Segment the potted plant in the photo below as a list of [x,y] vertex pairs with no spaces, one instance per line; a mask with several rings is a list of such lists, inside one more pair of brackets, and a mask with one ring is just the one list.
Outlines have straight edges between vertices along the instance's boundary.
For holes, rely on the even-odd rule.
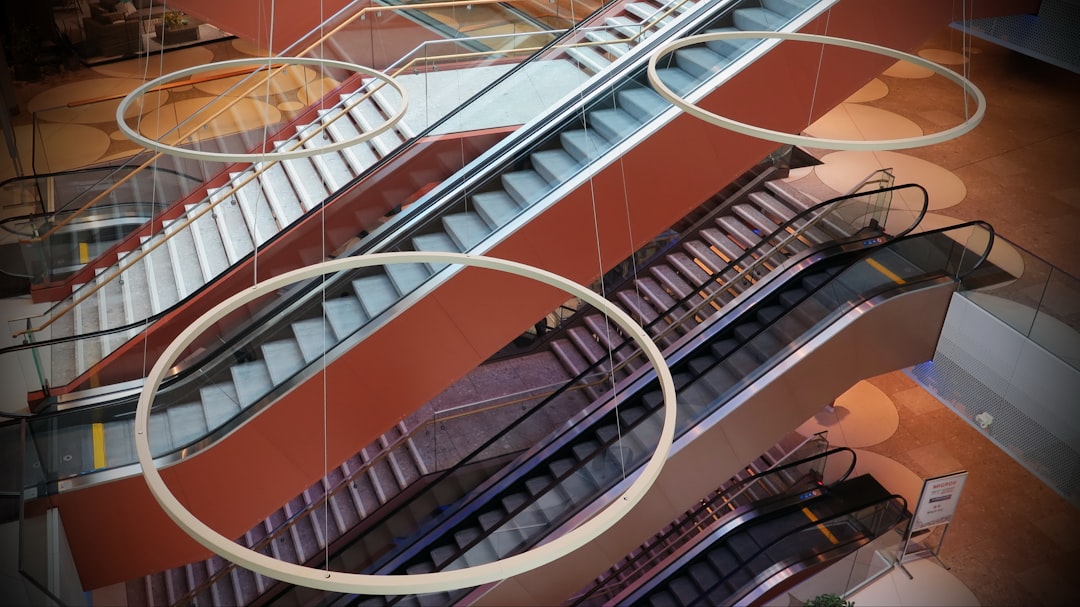
[[187,18],[183,13],[176,11],[168,11],[162,14],[161,23],[157,28],[157,35],[158,41],[162,44],[173,44],[183,42],[193,41],[198,39],[198,28],[190,26]]
[[829,593],[816,596],[802,604],[805,607],[854,607],[853,601],[848,601],[837,595]]
[[162,24],[166,30],[174,30],[181,29],[187,22],[183,14],[177,11],[169,11],[162,14]]

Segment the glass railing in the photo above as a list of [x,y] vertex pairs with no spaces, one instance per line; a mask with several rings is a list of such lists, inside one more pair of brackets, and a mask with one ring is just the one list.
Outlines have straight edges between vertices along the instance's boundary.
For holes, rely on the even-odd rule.
[[[446,97],[439,86],[428,86],[427,80],[442,74],[424,66],[459,63],[464,62],[470,66],[470,74],[480,65],[490,64],[494,69],[489,77],[498,79],[484,87],[484,81],[475,87],[482,90],[463,104],[449,103],[454,113],[447,115],[434,107],[421,107],[416,110],[425,116],[434,112],[438,121],[411,140],[416,141],[428,134],[450,133],[492,127],[493,117],[506,125],[505,108],[513,106],[515,114],[510,124],[527,122],[546,112],[569,92],[589,78],[565,59],[565,46],[577,44],[595,46],[601,44],[587,38],[588,32],[581,30],[534,55],[528,62],[511,67],[508,72],[503,72],[505,58],[501,55],[492,56],[488,53],[486,63],[477,64],[479,54],[468,52],[430,57],[426,46],[420,57],[407,57],[399,69],[414,71],[421,80],[417,86],[424,90],[440,90],[431,97]],[[399,167],[394,162],[404,163],[428,153],[435,157],[435,166],[446,169],[434,175],[436,182],[449,176],[459,167],[474,159],[491,142],[477,142],[476,146],[452,146],[457,153],[456,159],[438,146],[447,144],[445,139],[428,140],[422,147],[403,146],[381,159],[361,176],[357,176],[338,193],[346,191],[350,185],[381,170],[388,193],[384,197],[365,191],[365,205],[373,205],[369,212],[361,214],[367,222],[356,223],[356,208],[338,209],[353,227],[328,232],[325,240],[304,231],[288,230],[269,237],[264,246],[272,241],[278,245],[275,249],[282,257],[274,257],[263,252],[259,264],[270,273],[277,273],[310,263],[311,241],[318,241],[318,247],[327,255],[337,254],[360,236],[369,237],[369,250],[379,242],[378,235],[386,235],[387,225],[386,216],[394,214],[401,206],[401,171],[391,175],[385,174]],[[158,255],[164,255],[166,243],[176,234],[195,230],[192,226],[200,217],[213,215],[215,206],[229,199],[234,190],[219,191],[205,204],[193,200],[199,210],[172,224],[167,232],[160,232],[124,257],[119,264],[97,276],[44,316],[32,321],[30,332],[38,333],[33,340],[41,349],[51,339],[67,336],[77,329],[73,318],[61,321],[61,317],[71,317],[78,305],[95,297],[115,300],[119,304],[123,298],[114,282],[138,262],[160,248]],[[38,356],[52,361],[52,366],[42,370],[41,374],[52,387],[65,385],[123,344],[127,340],[110,336],[99,346],[81,347],[83,360],[70,353],[57,352],[52,356]],[[551,65],[555,76],[543,89],[543,95],[529,95],[530,102],[522,107],[504,102],[507,91],[520,90],[526,85],[532,91],[538,71],[548,71]],[[111,329],[121,325],[129,337],[138,336],[150,320],[161,316],[163,311],[151,316],[143,311],[115,319],[105,318],[102,323]],[[135,364],[125,366],[112,361],[108,381],[119,381],[140,376],[142,358]],[[336,219],[329,216],[329,202],[348,197],[332,196],[317,206],[318,211],[327,210],[326,222]],[[248,76],[244,85],[238,83],[222,94],[235,97],[241,93],[231,91],[243,86],[253,89],[260,88],[249,83]],[[239,288],[236,284],[214,284],[215,292],[230,293]],[[206,295],[204,288],[198,288],[179,301],[190,301],[195,294]],[[631,34],[631,40],[645,40],[640,34],[647,29],[644,21],[638,34]],[[414,206],[423,207],[440,199],[435,196],[424,196],[425,204]],[[377,84],[368,87],[361,97],[372,95]],[[348,31],[348,27],[327,29],[333,34]],[[311,135],[310,143],[317,144],[325,138]],[[416,213],[400,213],[395,216],[398,221]],[[128,344],[128,352],[140,349],[138,344]],[[424,190],[425,184],[411,183],[412,187]],[[253,167],[258,170],[269,170],[269,164]],[[312,209],[302,217],[310,217],[317,210]],[[243,180],[249,181],[257,178],[246,174]],[[407,181],[416,179],[415,174],[404,177]],[[166,299],[179,296],[171,293],[161,298]],[[217,144],[208,139],[207,143],[211,149]],[[178,125],[173,132],[182,132],[183,127]],[[562,100],[564,107],[573,100]],[[204,280],[196,277],[186,282]],[[304,246],[292,247],[297,241]],[[72,348],[78,352],[80,345]],[[87,385],[85,377],[81,385]],[[197,271],[190,268],[189,274]],[[207,306],[210,301],[204,297]],[[566,76],[576,73],[576,77]]]
[[83,265],[103,254],[133,231],[141,227],[168,206],[169,202],[186,196],[201,180],[167,169],[159,168],[153,181],[130,181],[112,191],[92,208],[69,218],[72,212],[65,209],[53,211],[58,201],[71,201],[83,196],[97,196],[105,187],[99,178],[103,174],[113,174],[115,169],[107,167],[8,180],[0,188],[7,205],[16,200],[28,209],[28,214],[10,217],[0,222],[0,245],[12,245],[17,255],[5,256],[0,272],[28,277],[33,284],[49,283],[62,279]]
[[[826,464],[836,465],[837,460],[845,459],[848,465],[840,477],[831,481],[829,485],[844,481],[854,469],[855,455],[850,449],[843,448],[822,451],[823,440],[810,439],[795,452],[771,468],[731,483],[720,491],[701,500],[694,510],[686,514],[685,521],[674,522],[662,533],[650,539],[648,547],[643,546],[637,553],[621,562],[594,585],[567,602],[572,605],[598,605],[607,601],[649,573],[663,562],[688,550],[714,529],[725,524],[728,519],[739,516],[748,506],[761,499],[774,498],[823,487],[822,480]],[[658,545],[670,549],[656,550]]]
[[[163,455],[185,449],[190,456],[273,400],[275,394],[309,374],[308,365],[298,363],[280,372],[275,369],[270,382],[250,383],[248,394],[235,394],[234,368],[289,339],[299,328],[322,323],[328,312],[325,302],[344,301],[356,282],[372,275],[361,272],[295,288],[282,300],[253,318],[246,309],[222,320],[224,324],[255,329],[220,341],[216,335],[189,348],[195,358],[178,363],[179,376],[160,391],[154,408],[162,418],[176,416],[169,409],[190,409],[198,402],[209,408],[217,392],[232,404],[227,415],[215,415],[212,424],[203,423],[156,442],[156,454]],[[821,203],[791,218],[730,264],[730,268],[710,274],[693,293],[674,302],[670,314],[661,315],[644,326],[659,339],[698,325],[720,307],[719,298],[737,287],[740,292],[762,283],[769,271],[788,267],[815,254],[811,247],[794,256],[787,244],[818,228],[833,242],[876,236],[871,224],[848,223],[849,216],[868,221],[891,192],[920,188],[911,184],[865,194],[856,194]],[[91,424],[96,421],[111,429],[100,438],[102,448],[108,455],[105,462],[92,462],[82,457],[59,458],[49,467],[53,481],[135,465],[130,443],[130,413],[135,405],[131,397],[106,405],[85,407],[85,411],[69,410],[49,422],[35,421],[33,428],[67,443],[60,451],[83,454],[91,440]],[[574,379],[576,386],[563,388],[577,407],[582,396],[606,389],[610,382],[610,372],[625,373],[644,362],[641,351],[629,340],[613,350],[619,362],[615,370],[594,365]],[[349,346],[375,329],[360,323],[361,316],[352,316],[347,326],[339,325],[327,332],[325,350]],[[33,374],[42,362],[31,359],[39,351],[27,345],[7,351],[9,358],[17,356],[28,382],[34,380]],[[553,388],[524,397],[535,402],[553,392]],[[208,358],[197,354],[205,350],[219,353]],[[484,440],[484,435],[473,432],[474,440]],[[503,424],[484,424],[492,429],[502,428]],[[319,287],[317,293],[306,294],[310,287]],[[160,427],[151,433],[161,437]],[[263,319],[273,319],[263,327]]]
[[[702,590],[699,598],[707,602],[719,602],[739,604],[757,599],[775,584],[809,567],[834,561],[894,529],[908,519],[906,500],[902,496],[893,495],[872,505],[860,505],[850,510],[811,521],[805,516],[796,517],[803,522],[793,526],[753,552],[739,553],[739,564],[717,576]],[[663,592],[663,577],[648,581],[645,588],[617,598],[618,601],[638,602],[657,591]],[[737,527],[734,531],[723,530],[716,533],[718,541],[724,541],[721,534],[740,532]],[[667,580],[678,576],[682,570],[666,571]]]
[[1074,368],[1080,370],[1080,279],[1049,263],[1043,259],[1003,238],[998,238],[988,260],[997,267],[1002,276],[990,286],[964,290],[959,293],[1027,338]]
[[[504,550],[519,551],[569,520],[575,510],[589,503],[593,509],[603,506],[592,503],[594,498],[632,472],[651,450],[661,426],[654,405],[647,406],[654,414],[626,413],[650,389],[638,389],[647,382],[639,372],[635,383],[620,387],[621,439],[609,438],[602,448],[587,456],[573,448],[575,435],[586,443],[596,439],[584,429],[607,423],[598,421],[612,412],[610,404],[599,410],[576,403],[574,418],[530,453],[551,454],[522,460],[514,473],[491,474],[489,468],[506,454],[496,445],[503,440],[527,445],[536,440],[531,425],[542,405],[515,419],[510,427],[499,432],[456,467],[429,481],[429,487],[380,521],[380,527],[395,529],[394,537],[384,537],[386,532],[364,535],[345,552],[330,560],[330,568],[348,563],[374,563],[367,571],[391,572],[407,566],[430,549],[428,533],[454,533],[456,523],[477,516],[481,503],[505,498],[507,492],[525,482],[528,470],[536,470],[561,457],[555,447],[574,450],[574,463],[556,479],[528,489],[533,498],[514,508],[505,521],[484,525],[488,532],[477,542],[506,533],[506,543],[494,539]],[[926,279],[965,276],[985,254],[955,245],[955,241],[936,232],[929,235],[909,236],[879,248],[867,258],[874,263],[857,261],[815,290],[816,301],[805,301],[774,321],[783,324],[785,318],[819,317],[813,328],[779,350],[763,333],[746,340],[739,350],[774,352],[764,363],[718,393],[713,377],[698,382],[710,371],[686,367],[686,361],[670,363],[676,379],[681,396],[677,437],[818,333],[866,299],[896,289],[909,289]],[[476,542],[459,548],[442,563],[461,563]],[[566,392],[547,398],[545,403],[565,403],[568,396]],[[713,403],[705,407],[694,406],[684,410],[682,400]],[[814,311],[822,300],[834,303],[832,309]],[[481,484],[463,496],[461,492],[469,486],[470,478]],[[400,540],[405,529],[414,529],[409,541]],[[509,532],[528,528],[528,538]],[[439,494],[452,488],[456,490],[444,501]],[[886,272],[866,270],[879,264]],[[587,495],[579,492],[585,487],[593,487]],[[490,543],[477,553],[490,552]],[[909,261],[912,252],[920,264]]]

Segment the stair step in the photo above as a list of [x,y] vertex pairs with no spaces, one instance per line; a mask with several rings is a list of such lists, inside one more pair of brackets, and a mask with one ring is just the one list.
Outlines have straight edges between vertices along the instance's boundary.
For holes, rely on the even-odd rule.
[[412,263],[401,263],[399,264],[389,264],[383,267],[386,273],[395,288],[397,293],[407,294],[413,291],[417,287],[425,282],[432,274],[426,264]]
[[736,9],[733,15],[734,23],[737,28],[748,31],[777,31],[791,19],[762,7],[753,7]]
[[169,419],[169,425],[172,435],[173,444],[178,447],[184,446],[205,436],[208,430],[207,423],[202,404],[197,402],[169,406],[165,411]]
[[504,191],[495,191],[472,195],[471,200],[476,211],[492,229],[497,229],[507,224],[518,214],[521,209],[511,196]]
[[538,151],[530,156],[534,169],[545,179],[553,185],[564,183],[580,171],[580,164],[567,152],[560,149]]
[[362,309],[358,300],[348,293],[339,297],[328,299],[323,303],[324,314],[337,340],[339,341],[350,335],[366,323],[368,318]]
[[257,401],[270,391],[273,385],[265,362],[260,360],[252,362],[233,365],[229,368],[236,388],[239,404],[245,408]]
[[[339,117],[329,124],[326,130],[335,143],[352,140],[360,137],[360,132],[352,118],[347,112],[342,112],[341,108],[336,108],[322,115],[324,121],[337,116]],[[365,172],[379,160],[379,156],[368,142],[362,142],[342,148],[341,153],[356,175],[360,175]]]
[[[731,39],[711,41],[706,43],[706,46],[719,55],[725,56],[731,59],[736,58],[757,44],[759,40],[750,38],[744,39]],[[743,31],[735,27],[722,27],[707,30],[707,33],[735,33]]]
[[[178,233],[176,229],[170,227],[173,222],[163,221],[163,233],[168,236],[164,246],[167,251],[176,281],[175,289],[177,293],[178,300],[185,298],[201,284],[201,273],[189,231],[184,229]],[[167,277],[162,276],[162,281],[167,280]],[[156,242],[156,237],[150,240]]]
[[611,63],[601,52],[591,47],[570,47],[566,49],[567,54],[580,65],[583,69],[594,74],[599,73]]
[[620,57],[631,49],[630,45],[622,41],[626,39],[607,30],[594,30],[586,32],[586,39],[593,42],[603,43],[599,48],[604,51],[613,55],[616,57]]
[[606,17],[604,22],[605,26],[618,32],[627,38],[633,38],[641,32],[641,23],[637,20],[624,16]]
[[[354,177],[353,172],[343,156],[340,152],[323,152],[311,156],[310,160],[329,192],[335,192],[339,190]],[[334,143],[326,129],[314,134],[319,125],[315,124],[305,129],[298,129],[299,136],[308,138],[303,145],[305,149],[317,150],[322,147],[327,147]],[[319,111],[320,118],[327,112]]]
[[784,16],[790,19],[795,17],[815,3],[811,0],[762,0],[762,5],[766,8],[776,13]]
[[327,350],[337,342],[332,327],[321,318],[311,318],[292,322],[291,328],[299,349],[303,357],[305,364],[309,364],[321,358]]
[[230,265],[238,262],[254,248],[253,241],[246,221],[235,196],[231,194],[226,195],[232,188],[228,186],[220,188],[208,189],[210,201],[216,202],[213,213],[214,218],[218,228],[224,236],[223,241]]
[[260,346],[263,359],[266,363],[271,380],[274,385],[279,385],[303,368],[307,363],[297,341],[293,339],[288,339],[265,343]]
[[374,318],[399,300],[400,296],[387,275],[380,273],[352,280],[353,287],[363,309],[369,318]]
[[535,171],[516,171],[503,174],[501,180],[506,191],[522,208],[528,208],[549,192],[551,188],[549,183]]
[[222,236],[219,231],[210,212],[204,212],[207,206],[205,202],[197,205],[187,205],[187,213],[189,218],[202,213],[188,228],[194,243],[202,276],[202,280],[195,287],[201,287],[224,271],[228,266],[228,261],[224,248]]
[[664,67],[657,70],[657,78],[668,88],[677,95],[681,96],[685,96],[699,85],[700,81],[696,79],[690,74],[683,70],[677,67]]
[[715,75],[725,68],[730,62],[727,56],[718,54],[705,46],[698,46],[680,49],[675,52],[677,66],[693,77],[703,81]]
[[[373,101],[366,99],[356,104],[355,99],[362,95],[362,91],[352,95],[347,102],[355,104],[348,110],[354,120],[364,132],[370,132],[380,127],[386,123],[387,119]],[[392,128],[381,133],[368,141],[381,156],[386,156],[395,150],[402,143],[401,139]]]
[[560,142],[565,150],[579,162],[584,164],[590,162],[605,152],[609,147],[607,141],[594,130],[571,130],[560,133]]
[[240,413],[241,409],[235,387],[232,383],[220,383],[200,388],[200,399],[209,430],[215,430]]
[[458,250],[464,252],[469,251],[493,231],[477,213],[457,213],[442,216],[442,221],[444,228],[455,244]]
[[[457,245],[449,235],[444,232],[436,232],[415,236],[412,240],[414,248],[418,251],[451,252],[461,252]],[[430,272],[433,273],[440,271],[448,265],[444,263],[428,263],[427,265]]]
[[596,131],[608,141],[617,142],[637,131],[640,124],[630,113],[622,110],[609,108],[588,112],[588,119]]
[[650,88],[639,87],[620,90],[617,94],[617,97],[620,107],[632,115],[639,121],[643,123],[651,119],[671,106],[669,102]]

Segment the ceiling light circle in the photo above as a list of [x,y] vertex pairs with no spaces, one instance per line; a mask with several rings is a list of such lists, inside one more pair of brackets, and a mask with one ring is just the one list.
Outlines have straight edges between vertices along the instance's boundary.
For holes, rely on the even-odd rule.
[[[843,38],[796,32],[758,31],[736,31],[707,33],[674,40],[657,49],[650,59],[647,70],[650,83],[659,94],[688,114],[711,124],[766,141],[831,150],[858,151],[876,151],[906,149],[937,144],[956,138],[970,131],[982,121],[986,110],[986,99],[980,89],[972,82],[958,73],[921,57],[875,44]],[[872,140],[847,140],[801,136],[751,125],[709,112],[683,99],[664,84],[657,73],[657,62],[663,57],[685,47],[706,42],[737,39],[774,39],[813,42],[865,51],[909,62],[927,68],[961,86],[965,93],[976,100],[976,110],[961,124],[935,133],[909,138]]]
[[[275,57],[271,59],[254,57],[210,63],[179,70],[150,81],[136,88],[121,101],[116,112],[117,122],[122,132],[134,142],[159,153],[197,160],[216,162],[244,162],[277,161],[309,157],[341,150],[376,137],[392,128],[403,119],[408,107],[408,94],[404,87],[394,78],[382,72],[356,64],[328,59],[295,57]],[[218,70],[252,66],[275,69],[294,65],[315,66],[341,69],[372,78],[394,88],[401,97],[400,107],[386,121],[374,128],[361,132],[358,136],[342,140],[329,145],[312,147],[298,146],[293,150],[252,153],[211,152],[174,146],[143,135],[131,127],[124,118],[130,106],[142,96],[156,88],[171,84],[181,78]],[[346,110],[342,110],[338,119],[345,119]],[[261,73],[257,70],[253,75]]]
[[[135,444],[139,463],[152,495],[170,518],[191,537],[216,554],[268,577],[295,585],[334,592],[384,595],[429,593],[472,587],[496,581],[534,569],[562,557],[593,540],[620,520],[641,500],[657,478],[670,452],[674,436],[676,416],[676,395],[672,375],[660,350],[641,326],[611,302],[565,277],[528,265],[490,257],[441,252],[396,252],[350,257],[326,261],[270,278],[223,301],[186,328],[165,350],[148,375],[138,402],[135,418]],[[604,313],[636,342],[656,371],[664,402],[664,421],[656,449],[638,476],[621,496],[575,529],[549,542],[522,553],[489,563],[443,572],[407,575],[370,575],[321,570],[283,562],[241,546],[209,527],[184,507],[164,482],[151,454],[148,431],[149,413],[161,382],[178,356],[207,328],[247,303],[298,281],[317,277],[327,273],[398,263],[457,264],[503,272],[532,279],[563,290],[589,303]]]

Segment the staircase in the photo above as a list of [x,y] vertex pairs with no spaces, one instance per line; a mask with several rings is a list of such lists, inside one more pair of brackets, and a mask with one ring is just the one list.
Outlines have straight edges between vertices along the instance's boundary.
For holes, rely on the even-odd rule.
[[[150,416],[151,447],[155,457],[186,446],[216,430],[293,377],[443,268],[427,264],[395,264],[365,269],[327,292],[325,299],[297,313],[269,340],[234,360],[203,365],[204,385],[178,402],[159,402]],[[624,87],[613,95],[612,104],[587,111],[582,121],[557,134],[549,144],[528,156],[526,166],[515,165],[411,235],[404,247],[420,251],[469,251],[629,135],[670,105],[644,84]],[[284,200],[298,182],[288,178],[268,196],[263,186],[251,198],[233,194],[211,213],[206,213],[143,260],[143,266],[125,281],[114,281],[76,308],[76,315],[59,318],[85,321],[82,331],[118,326],[139,317],[131,308],[163,301],[161,285],[172,285],[170,297],[180,297],[180,281],[170,282],[179,267],[192,276],[205,276],[204,265],[216,271],[225,270],[225,244],[218,227],[231,227],[241,218],[281,218],[268,212],[244,212],[245,200],[270,205],[270,200]],[[784,218],[814,202],[775,182],[769,194],[756,195],[754,203],[740,206],[733,217],[722,218],[713,229],[702,230],[701,238],[687,243],[684,256],[672,255],[669,265],[644,282],[641,294],[623,294],[631,312],[655,316],[667,297],[684,295],[689,285],[701,284],[705,270],[718,271],[756,240],[753,230],[770,232]],[[134,463],[133,421],[126,416],[104,421],[106,468]],[[122,333],[66,343],[80,368],[100,359],[126,338]],[[677,66],[659,70],[664,78],[690,89],[700,81]],[[284,179],[300,165],[317,171],[310,159],[292,165],[281,163],[266,173]],[[214,266],[196,253],[204,248],[199,243],[215,242],[221,255]],[[815,231],[806,232],[807,242],[833,239],[831,234]],[[175,270],[164,274],[167,280],[148,282],[163,267]],[[402,134],[380,137],[386,150]],[[255,242],[242,240],[229,246],[235,252]],[[193,246],[184,256],[178,252],[185,241]],[[82,445],[92,444],[88,427]],[[595,360],[596,347],[583,360]],[[240,213],[227,221],[224,212]],[[563,347],[569,365],[573,355]],[[704,264],[695,270],[694,257]],[[265,223],[263,236],[273,229]],[[83,461],[86,454],[71,454]],[[95,468],[83,463],[83,471]]]
[[[237,167],[224,186],[208,190],[205,200],[185,206],[184,214],[163,224],[162,232],[142,239],[138,248],[121,252],[115,265],[97,270],[96,280],[77,286],[71,296],[53,307],[52,338],[62,337],[127,326],[168,309],[214,280],[280,231],[287,228],[333,193],[414,135],[402,120],[392,129],[370,140],[335,152],[305,158]],[[670,105],[642,82],[617,93],[614,107],[593,110],[579,128],[563,132],[553,147],[530,155],[528,168],[503,174],[500,184],[472,197],[475,212],[446,214],[441,226],[412,240],[415,250],[466,251],[498,229]],[[357,104],[356,93],[342,97],[337,106],[319,111],[318,121],[296,127],[291,135],[271,143],[276,151],[300,145],[309,148],[351,139],[384,123],[401,103],[392,87],[383,87]],[[141,331],[142,327],[61,344],[52,347],[50,385],[63,385],[80,376]],[[675,53],[676,65],[659,70],[662,79],[676,92],[685,93],[729,63],[747,46],[710,43],[709,47],[681,49]],[[765,0],[762,6],[751,0],[725,18],[737,29],[777,29],[817,0]],[[610,29],[624,35],[645,22],[647,35],[662,25],[648,21],[674,2],[650,4],[641,2],[628,5],[622,16],[608,17]],[[428,276],[415,270],[408,275],[369,280],[372,290],[405,293]],[[597,59],[599,47],[569,48],[568,53],[586,73],[600,70],[611,61]],[[604,44],[610,54],[620,54],[631,48],[627,43]],[[305,136],[326,124],[324,133],[301,143]],[[597,30],[588,35],[604,37],[610,30]]]
[[[428,472],[428,464],[413,442],[405,423],[400,423],[374,443],[329,472],[324,478],[307,489],[236,540],[238,544],[286,562],[303,564],[322,557],[326,549]],[[128,605],[203,605],[230,606],[250,604],[277,582],[215,556],[208,559],[127,582]]]
[[[566,522],[568,517],[590,503],[643,463],[653,451],[661,430],[663,395],[655,384],[632,394],[623,392],[618,409],[605,408],[603,413],[575,425],[579,432],[554,449],[545,449],[546,456],[529,460],[469,503],[457,505],[456,515],[438,525],[437,531],[422,533],[411,539],[413,548],[394,559],[378,573],[413,574],[449,570],[491,562],[523,551]],[[862,268],[839,274],[850,262],[820,263],[777,288],[766,300],[671,367],[678,396],[679,435],[741,388],[739,383],[840,306],[851,293],[859,293]],[[439,605],[461,598],[459,592],[401,597],[365,597],[359,604],[369,606],[392,604]],[[900,258],[886,260],[887,267],[899,269],[906,262]]]
[[[804,211],[820,202],[781,180],[766,181],[764,189],[750,193],[745,201],[730,206],[691,235],[684,235],[677,249],[643,270],[630,284],[610,296],[642,326],[662,348],[668,347],[791,257],[805,251],[810,247],[849,238],[854,230],[827,216],[812,225],[800,220],[767,242],[762,241]],[[586,314],[580,324],[568,327],[565,337],[552,340],[550,347],[572,377],[595,367],[609,373],[608,357],[613,353],[616,365],[612,379],[616,381],[628,376],[646,361],[628,359],[630,353],[618,349],[625,338],[609,326],[602,313]],[[610,381],[586,388],[595,399],[612,386]]]
[[[126,326],[158,314],[195,293],[318,205],[325,199],[414,135],[402,121],[394,127],[372,139],[335,152],[319,154],[313,157],[236,166],[227,184],[207,190],[205,200],[185,206],[183,215],[163,222],[161,233],[140,238],[139,247],[118,253],[119,260],[111,267],[98,269],[95,281],[76,286],[71,296],[52,309],[61,310],[77,301],[70,314],[59,315],[52,326],[54,338]],[[352,139],[381,125],[400,108],[400,97],[391,87],[384,87],[360,102],[361,93],[342,95],[337,106],[318,111],[318,121],[295,127],[292,134],[271,142],[276,151],[301,145],[306,148]],[[65,384],[79,376],[141,331],[141,327],[96,338],[86,338],[52,348],[53,385]],[[311,137],[312,130],[326,126],[324,133]],[[93,288],[95,292],[82,299]]]

